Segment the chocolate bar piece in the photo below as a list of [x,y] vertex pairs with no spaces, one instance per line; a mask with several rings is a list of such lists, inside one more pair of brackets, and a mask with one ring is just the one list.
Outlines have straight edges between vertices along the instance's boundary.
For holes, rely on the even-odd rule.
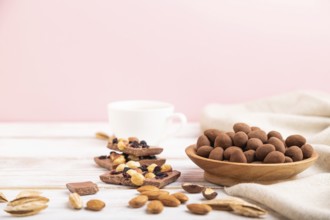
[[[111,170],[115,169],[117,165],[114,165],[110,158],[109,158],[106,156],[100,156],[98,157],[94,157],[94,159],[95,163],[101,167],[106,169]],[[147,166],[154,163],[155,164],[159,165],[157,166],[162,166],[166,161],[166,159],[161,158],[158,158],[154,159],[141,159],[136,162],[139,162],[141,166],[145,165]]]
[[[181,173],[179,171],[173,170],[174,171],[166,172],[167,176],[159,179],[155,178],[150,179],[148,178],[145,179],[143,185],[151,185],[155,186],[159,188],[162,188],[167,185],[171,183],[176,181],[179,177]],[[123,185],[137,187],[130,180],[130,178],[126,178],[122,173],[116,174],[111,174],[111,172],[108,172],[100,176],[100,178],[103,182],[111,184]]]
[[123,152],[123,153],[136,156],[145,156],[156,155],[160,154],[163,150],[163,148],[157,147],[150,147],[147,145],[143,145],[133,144],[137,142],[129,143],[127,143],[124,149],[120,150],[118,147],[118,143],[114,142],[108,142],[108,143],[107,147],[110,149]]
[[69,191],[73,193],[75,192],[79,194],[80,195],[89,195],[97,193],[99,190],[98,186],[94,183],[90,181],[86,181],[88,182],[81,182],[71,183],[67,183],[66,186],[69,190]]

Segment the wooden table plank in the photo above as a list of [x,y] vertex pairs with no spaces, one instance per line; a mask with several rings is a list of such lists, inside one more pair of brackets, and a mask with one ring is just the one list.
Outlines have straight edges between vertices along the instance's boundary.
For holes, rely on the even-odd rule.
[[[133,219],[174,219],[179,216],[183,219],[200,219],[204,217],[189,214],[184,205],[177,208],[166,208],[162,214],[156,216],[146,214],[145,208],[133,209],[127,207],[128,200],[136,195],[136,191],[130,187],[106,184],[99,180],[99,175],[107,171],[94,164],[93,156],[108,154],[110,150],[106,148],[106,142],[95,138],[94,135],[96,131],[104,131],[108,128],[106,122],[93,123],[0,123],[0,190],[11,200],[20,190],[31,189],[41,190],[50,199],[49,208],[31,219],[93,219]],[[161,142],[160,146],[165,147],[161,157],[167,158],[167,162],[182,173],[180,179],[164,188],[173,192],[182,191],[180,185],[184,182],[191,182],[198,183],[215,188],[221,198],[226,196],[221,186],[214,185],[205,181],[203,177],[203,171],[187,158],[184,149],[195,142],[199,133],[199,127],[197,123],[186,126],[182,132],[174,137],[169,138]],[[71,210],[68,206],[68,191],[65,186],[66,182],[91,181],[98,183],[100,190],[96,195],[82,197],[85,202],[91,198],[99,198],[107,202],[107,207],[102,211],[97,213],[84,210],[79,211]],[[207,215],[207,219],[244,219],[246,218],[229,213],[216,211]],[[203,200],[201,194],[189,194],[190,202],[199,202]],[[15,219],[0,211],[0,219]],[[280,218],[275,213],[271,213],[265,219],[275,219]],[[6,204],[0,204],[1,209]]]

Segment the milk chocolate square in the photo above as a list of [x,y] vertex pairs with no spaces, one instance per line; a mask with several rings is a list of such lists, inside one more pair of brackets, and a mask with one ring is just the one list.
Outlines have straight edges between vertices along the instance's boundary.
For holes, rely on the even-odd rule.
[[83,182],[67,183],[66,186],[69,190],[69,191],[73,193],[75,192],[79,194],[80,195],[91,195],[97,193],[99,191],[98,186],[94,183],[90,181],[86,181],[88,182]]

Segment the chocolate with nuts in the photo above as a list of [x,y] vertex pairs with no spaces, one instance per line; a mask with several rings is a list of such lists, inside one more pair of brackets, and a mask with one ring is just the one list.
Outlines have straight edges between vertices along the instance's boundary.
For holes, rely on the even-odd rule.
[[[102,155],[104,156],[94,157],[94,159],[95,163],[101,167],[110,170],[115,169],[119,164],[114,163],[114,161],[110,156]],[[166,161],[167,160],[163,158],[159,158],[155,156],[139,156],[141,157],[137,157],[135,161],[138,161],[141,165],[145,165],[156,164],[159,166],[163,165]],[[125,154],[117,154],[119,155],[123,155],[125,159],[125,160],[121,162],[124,163],[130,161],[131,161],[130,156]]]
[[[149,185],[156,186],[157,188],[161,188],[177,180],[180,175],[179,171],[172,170],[171,166],[167,164],[160,166],[155,165],[157,164],[152,164],[148,166],[143,166],[135,168],[126,167],[122,170],[117,169],[106,173],[100,176],[100,178],[103,182],[108,183],[120,185],[134,186],[138,186]],[[152,174],[151,178],[147,175]]]
[[147,142],[143,140],[139,142],[139,143],[135,141],[131,142],[125,139],[119,139],[114,137],[114,138],[109,141],[107,147],[112,150],[120,151],[124,153],[129,155],[140,156],[145,156],[156,155],[160,154],[163,150],[163,148],[157,147],[150,147],[147,143]]

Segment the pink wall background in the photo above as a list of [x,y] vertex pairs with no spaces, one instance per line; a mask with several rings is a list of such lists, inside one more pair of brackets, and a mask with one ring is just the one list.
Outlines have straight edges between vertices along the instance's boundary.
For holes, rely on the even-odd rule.
[[0,121],[54,121],[107,120],[106,105],[109,101],[124,99],[157,99],[174,103],[177,110],[186,113],[191,121],[197,120],[204,105],[211,102],[232,103],[246,101],[298,89],[310,89],[330,92],[330,2],[326,0],[229,0],[220,1],[202,0],[198,1],[190,0],[145,1],[65,0],[48,1],[42,0],[1,0],[0,8]]

